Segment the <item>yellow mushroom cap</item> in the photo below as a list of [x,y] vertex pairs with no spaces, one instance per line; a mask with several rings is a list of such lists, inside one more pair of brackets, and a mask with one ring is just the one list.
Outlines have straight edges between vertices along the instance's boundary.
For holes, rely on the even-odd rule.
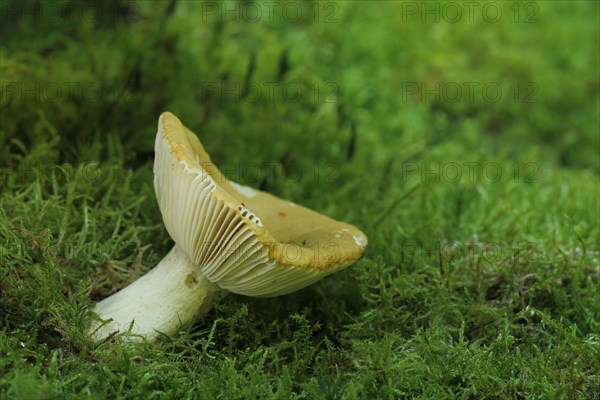
[[303,288],[318,280],[355,262],[362,254],[367,244],[367,236],[358,229],[262,191],[238,184],[226,178],[212,162],[196,135],[188,129],[172,113],[166,112],[160,116],[155,146],[154,182],[157,199],[167,231],[208,280],[231,292],[256,297],[269,297],[286,294]]

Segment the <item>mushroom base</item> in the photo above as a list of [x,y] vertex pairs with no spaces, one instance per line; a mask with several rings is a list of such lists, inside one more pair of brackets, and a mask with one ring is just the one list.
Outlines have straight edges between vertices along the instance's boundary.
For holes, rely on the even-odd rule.
[[171,251],[162,259],[158,265],[145,275],[117,293],[101,301],[95,306],[94,311],[104,322],[95,321],[89,331],[94,340],[102,340],[117,332],[129,332],[134,335],[130,338],[154,340],[161,335],[172,335],[181,327],[186,327],[192,324],[200,317],[208,312],[216,302],[229,293],[207,280],[176,244]]

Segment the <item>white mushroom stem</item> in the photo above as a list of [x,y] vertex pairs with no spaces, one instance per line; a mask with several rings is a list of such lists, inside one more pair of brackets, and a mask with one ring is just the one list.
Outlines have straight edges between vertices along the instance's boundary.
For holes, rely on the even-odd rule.
[[134,334],[141,335],[149,340],[153,340],[162,334],[173,335],[179,328],[191,325],[201,316],[207,313],[214,304],[228,293],[204,277],[179,246],[175,245],[171,251],[148,273],[117,293],[97,303],[94,310],[105,323],[95,322],[89,332],[95,340],[101,340],[116,332],[130,332]]

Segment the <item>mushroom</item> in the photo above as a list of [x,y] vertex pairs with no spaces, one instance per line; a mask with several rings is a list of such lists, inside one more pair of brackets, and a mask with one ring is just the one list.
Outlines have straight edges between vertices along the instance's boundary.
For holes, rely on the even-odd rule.
[[89,331],[94,340],[101,340],[117,332],[131,332],[152,341],[161,335],[172,335],[182,326],[189,326],[210,309],[212,305],[229,292],[255,297],[270,297],[287,294],[303,288],[324,277],[349,266],[361,256],[367,244],[367,236],[353,226],[337,221],[291,202],[229,180],[214,165],[196,135],[188,129],[172,113],[166,112],[160,115],[155,145],[154,183],[157,200],[167,231],[175,243],[171,251],[148,273],[117,293],[97,303],[94,310],[103,322],[95,321]]

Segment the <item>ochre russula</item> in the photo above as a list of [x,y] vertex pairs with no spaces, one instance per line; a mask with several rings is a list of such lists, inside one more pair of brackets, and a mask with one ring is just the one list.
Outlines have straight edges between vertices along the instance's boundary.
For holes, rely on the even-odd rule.
[[150,339],[175,333],[180,326],[192,323],[228,292],[257,297],[269,297],[287,294],[305,287],[318,280],[355,262],[362,254],[367,244],[367,236],[358,229],[262,191],[238,184],[226,178],[212,162],[196,135],[188,129],[172,113],[166,112],[160,116],[155,145],[154,183],[157,200],[167,230],[175,243],[174,248],[153,270],[124,289],[97,304],[94,310],[105,323],[95,323],[90,332],[95,339],[102,339],[116,331],[127,331],[131,325],[131,332]]

